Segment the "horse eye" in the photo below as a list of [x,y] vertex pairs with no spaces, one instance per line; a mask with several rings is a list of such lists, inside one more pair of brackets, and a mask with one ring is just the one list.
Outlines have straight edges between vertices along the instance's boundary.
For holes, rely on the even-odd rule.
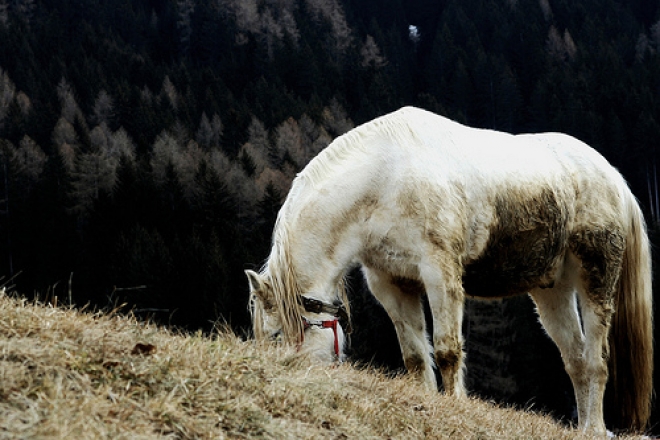
[[270,339],[276,342],[280,342],[282,339],[282,330],[280,329],[271,334]]
[[274,305],[271,301],[265,300],[263,303],[265,310],[270,311],[271,311],[274,309]]

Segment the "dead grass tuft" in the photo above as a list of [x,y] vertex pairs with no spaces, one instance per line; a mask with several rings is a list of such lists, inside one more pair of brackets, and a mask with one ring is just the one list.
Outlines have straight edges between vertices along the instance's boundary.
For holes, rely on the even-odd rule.
[[375,371],[360,371],[348,364],[332,368],[315,367],[304,358],[278,347],[243,341],[227,330],[212,338],[195,335],[182,335],[125,317],[55,308],[0,294],[0,438],[102,438],[125,439],[176,438],[289,438],[380,439],[465,438],[586,439],[590,437],[562,427],[547,417],[495,406],[475,399],[460,401],[424,391],[407,377],[390,379]]

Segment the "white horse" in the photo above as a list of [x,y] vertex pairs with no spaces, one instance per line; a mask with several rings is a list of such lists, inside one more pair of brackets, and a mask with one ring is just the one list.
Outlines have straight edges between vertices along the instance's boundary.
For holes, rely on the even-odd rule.
[[[529,293],[536,304],[542,325],[559,349],[575,390],[580,428],[604,433],[603,397],[608,375],[608,359],[622,422],[632,429],[643,429],[648,421],[652,388],[652,332],[651,265],[645,224],[640,208],[621,175],[602,156],[582,142],[563,134],[512,135],[488,130],[470,128],[424,110],[407,107],[367,123],[336,139],[297,176],[277,218],[270,257],[260,273],[248,271],[255,337],[264,338],[277,336],[328,361],[340,355],[344,336],[336,321],[348,317],[343,281],[346,269],[360,263],[370,289],[394,322],[405,366],[429,388],[437,391],[431,352],[435,357],[447,395],[464,396],[462,319],[465,295],[484,299]],[[432,348],[428,341],[422,304],[425,293],[433,316]]]

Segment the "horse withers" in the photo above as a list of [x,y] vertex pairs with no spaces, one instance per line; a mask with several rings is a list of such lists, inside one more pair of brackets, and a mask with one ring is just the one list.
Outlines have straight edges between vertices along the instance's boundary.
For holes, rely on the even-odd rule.
[[[442,377],[446,394],[465,396],[462,324],[465,295],[484,299],[529,293],[535,303],[541,323],[558,347],[575,392],[580,428],[604,433],[603,396],[609,373],[620,410],[620,424],[632,429],[643,430],[649,418],[652,389],[652,330],[651,263],[646,228],[640,208],[621,175],[596,151],[567,134],[512,135],[495,131],[470,128],[421,109],[406,107],[360,126],[336,139],[298,174],[276,220],[270,256],[260,273],[248,271],[254,332],[257,338],[277,337],[326,361],[341,356],[344,337],[337,321],[348,316],[343,279],[348,268],[360,264],[371,292],[381,303],[394,323],[405,365],[430,389],[436,390],[433,357]],[[422,302],[426,294],[433,319],[432,341],[428,340]],[[305,299],[327,307],[306,308]]]

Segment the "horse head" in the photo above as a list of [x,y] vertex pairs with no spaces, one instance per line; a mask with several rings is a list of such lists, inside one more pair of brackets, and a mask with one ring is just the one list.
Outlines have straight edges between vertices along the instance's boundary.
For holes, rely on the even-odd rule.
[[250,288],[250,298],[249,302],[254,335],[257,340],[266,340],[289,343],[294,346],[299,353],[307,355],[315,361],[321,363],[330,363],[343,360],[344,356],[345,335],[343,325],[350,334],[350,326],[348,312],[340,300],[331,304],[299,294],[293,301],[282,296],[274,286],[274,282],[267,270],[260,274],[250,270],[245,270]]

